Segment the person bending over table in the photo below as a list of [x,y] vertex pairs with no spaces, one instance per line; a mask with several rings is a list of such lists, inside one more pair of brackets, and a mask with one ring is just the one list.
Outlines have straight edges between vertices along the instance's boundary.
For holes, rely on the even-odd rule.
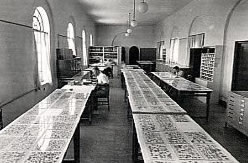
[[93,107],[96,111],[97,109],[98,98],[107,98],[109,95],[109,80],[107,76],[107,75],[100,71],[98,67],[96,67],[93,69],[94,75],[95,75],[97,80],[97,84],[93,94]]
[[177,75],[175,76],[178,77],[184,77],[184,71],[180,70],[181,69],[177,66],[173,67],[173,71],[172,69],[173,74]]
[[97,84],[103,84],[101,85],[105,84],[109,84],[109,81],[108,76],[101,71],[100,71],[98,67],[95,67],[93,70],[93,72],[97,79]]

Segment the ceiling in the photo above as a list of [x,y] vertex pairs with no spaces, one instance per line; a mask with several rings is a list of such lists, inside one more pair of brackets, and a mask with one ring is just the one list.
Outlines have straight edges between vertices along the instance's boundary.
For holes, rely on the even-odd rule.
[[[87,14],[98,24],[115,25],[120,25],[127,24],[128,16],[128,12],[133,13],[133,5],[134,1],[132,0],[78,0],[82,5]],[[149,11],[143,14],[137,11],[138,5],[142,0],[135,0],[136,2],[136,20],[137,20],[139,24],[146,25],[153,25],[157,23],[159,21],[172,14],[178,10],[182,8],[190,2],[193,0],[146,0],[144,1],[148,3],[149,7]]]

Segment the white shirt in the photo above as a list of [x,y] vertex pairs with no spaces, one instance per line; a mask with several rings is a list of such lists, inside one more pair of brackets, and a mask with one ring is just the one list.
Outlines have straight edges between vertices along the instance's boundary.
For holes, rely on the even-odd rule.
[[98,84],[109,84],[109,81],[107,76],[101,72],[100,72],[98,76],[97,77]]

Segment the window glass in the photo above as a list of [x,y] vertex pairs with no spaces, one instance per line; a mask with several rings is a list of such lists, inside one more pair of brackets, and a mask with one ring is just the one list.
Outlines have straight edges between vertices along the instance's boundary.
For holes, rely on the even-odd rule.
[[48,17],[45,10],[41,7],[37,7],[34,13],[33,18],[34,40],[35,38],[35,51],[37,56],[38,68],[38,80],[40,83],[38,84],[42,85],[48,83],[52,83],[51,69],[50,64],[50,26]]
[[205,34],[203,33],[199,34],[189,36],[189,48],[200,48],[204,46],[204,40]]
[[86,41],[87,43],[86,37],[86,33],[84,29],[82,32],[82,40],[83,46],[82,44],[83,50],[83,64],[84,66],[88,66],[88,59],[87,53],[87,49],[86,45],[87,47]]
[[174,63],[178,63],[179,49],[179,39],[177,38],[173,38],[175,39],[171,39],[170,42],[170,51],[169,62]]
[[90,34],[90,46],[93,46],[93,36],[94,35]]
[[72,50],[72,54],[75,56],[76,56],[75,41],[74,27],[73,27],[72,23],[69,23],[67,29],[67,38],[69,50],[70,48]]

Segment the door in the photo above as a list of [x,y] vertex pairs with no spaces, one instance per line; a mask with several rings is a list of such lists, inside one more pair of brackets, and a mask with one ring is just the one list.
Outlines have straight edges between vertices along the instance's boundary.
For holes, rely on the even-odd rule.
[[126,52],[125,47],[121,47],[121,62],[122,60],[125,64],[126,62],[126,57],[125,59],[126,55]]
[[201,61],[201,57],[202,49],[200,48],[192,48],[194,49],[190,49],[190,62],[191,74],[193,78],[193,80],[198,77],[200,77],[200,73]]
[[236,42],[235,45],[234,63],[233,66],[233,73],[232,90],[235,91],[248,91],[248,83],[247,85],[248,77],[248,41],[243,41],[245,42]]
[[129,64],[131,65],[135,65],[138,63],[136,61],[140,60],[139,59],[139,51],[138,47],[134,46],[132,46],[129,51]]

